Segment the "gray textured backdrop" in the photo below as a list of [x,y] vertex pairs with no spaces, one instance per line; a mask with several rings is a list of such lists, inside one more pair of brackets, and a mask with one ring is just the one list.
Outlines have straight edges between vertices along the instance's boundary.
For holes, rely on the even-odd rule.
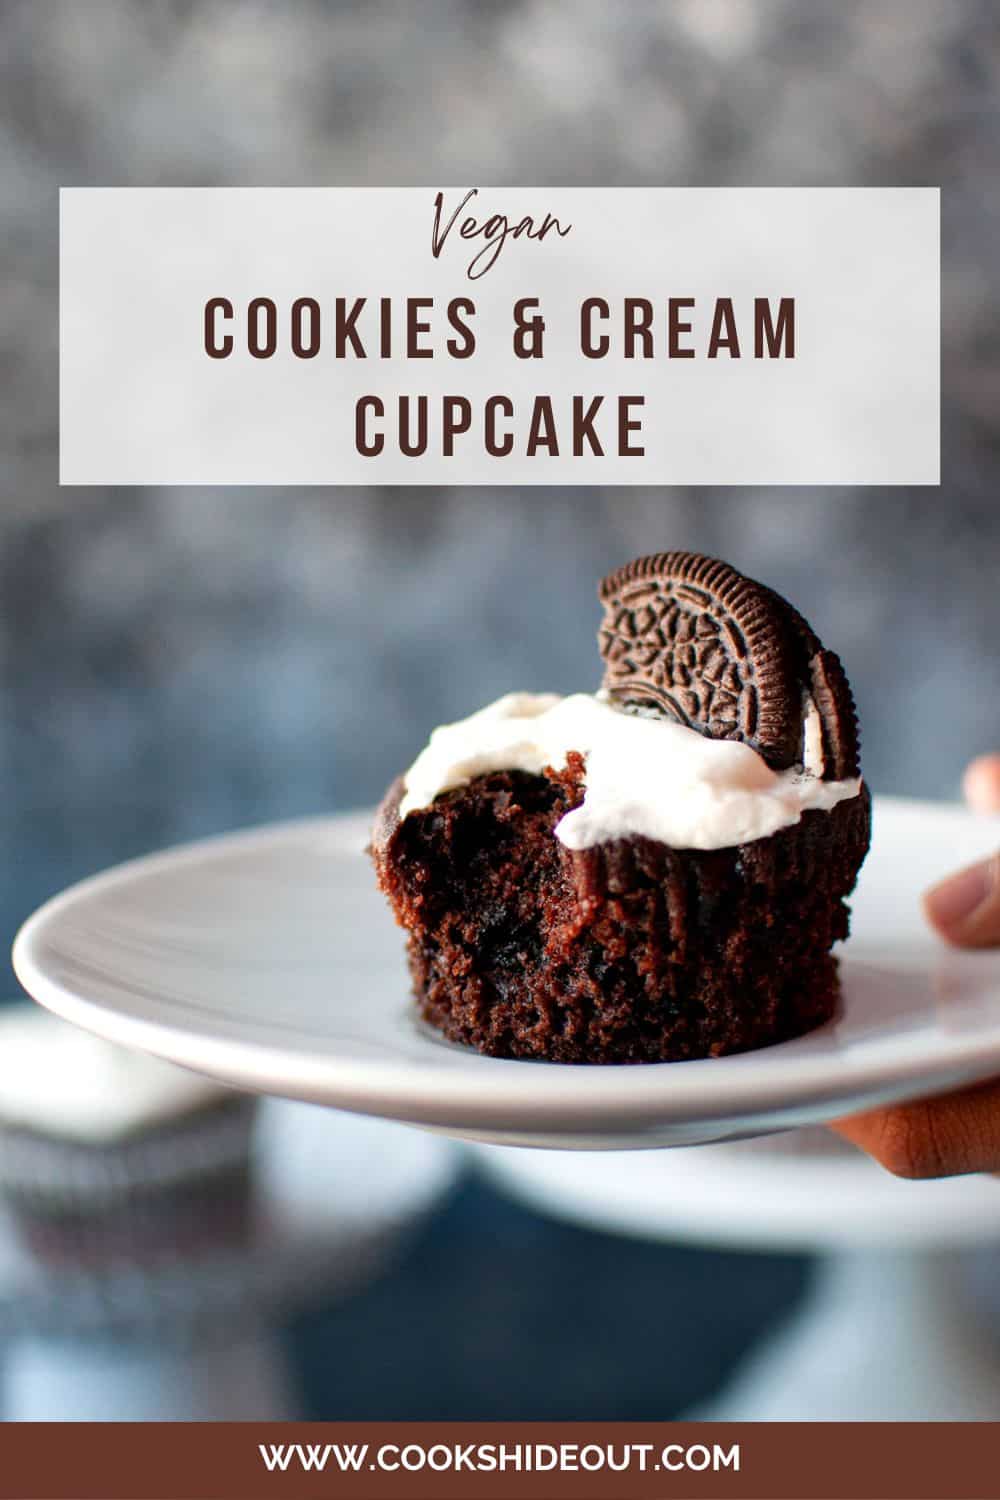
[[[511,687],[570,689],[596,681],[594,579],[634,553],[680,545],[716,551],[788,593],[844,658],[861,704],[868,774],[877,789],[948,795],[968,754],[1000,742],[994,651],[1000,612],[994,467],[1000,430],[998,131],[1000,28],[991,0],[676,0],[672,3],[330,3],[28,0],[0,5],[0,167],[4,276],[0,313],[3,469],[0,744],[6,857],[0,911],[6,932],[37,898],[76,874],[158,842],[247,821],[372,801],[433,725]],[[940,183],[944,189],[944,484],[940,491],[159,491],[58,490],[56,479],[56,190],[60,183],[492,183]]]

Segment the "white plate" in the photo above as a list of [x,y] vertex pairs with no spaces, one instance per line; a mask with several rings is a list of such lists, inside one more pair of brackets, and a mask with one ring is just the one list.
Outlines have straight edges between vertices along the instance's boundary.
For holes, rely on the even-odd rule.
[[882,799],[876,804],[874,844],[854,900],[854,934],[843,952],[844,1006],[840,1019],[806,1037],[749,1054],[675,1064],[587,1067],[489,1059],[447,1043],[417,1021],[408,998],[401,935],[392,923],[363,852],[369,820],[361,816],[288,824],[222,837],[132,862],[76,886],[47,904],[26,923],[14,946],[15,971],[32,996],[64,1017],[113,1040],[147,1050],[236,1085],[417,1123],[465,1137],[520,1145],[613,1149],[719,1141],[829,1119],[874,1103],[926,1094],[1000,1072],[1000,955],[949,952],[927,931],[919,911],[920,889],[952,868],[997,847],[1000,824],[942,805]]

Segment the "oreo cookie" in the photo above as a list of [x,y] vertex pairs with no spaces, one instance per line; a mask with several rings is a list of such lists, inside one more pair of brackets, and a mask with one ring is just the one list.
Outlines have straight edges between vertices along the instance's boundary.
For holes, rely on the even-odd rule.
[[818,712],[825,779],[836,780],[859,775],[859,736],[853,696],[838,656],[824,648],[804,618],[776,592],[747,578],[721,560],[686,552],[668,552],[637,559],[605,578],[598,588],[605,615],[598,636],[605,669],[602,687],[609,697],[623,706],[657,710],[712,738],[735,739],[750,745],[776,770],[802,763],[806,715],[811,700]]

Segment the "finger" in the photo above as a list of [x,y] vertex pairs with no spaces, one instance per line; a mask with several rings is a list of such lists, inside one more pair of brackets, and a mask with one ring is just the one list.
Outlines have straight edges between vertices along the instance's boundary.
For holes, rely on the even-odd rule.
[[963,791],[966,801],[973,810],[980,813],[994,813],[1000,811],[1000,754],[987,754],[979,757],[971,762],[967,768],[963,780]]
[[834,1131],[866,1152],[893,1174],[907,1179],[925,1179],[969,1173],[1000,1171],[1000,1079],[975,1088],[935,1098],[879,1109],[831,1123]]
[[977,948],[1000,945],[1000,853],[950,876],[924,893],[923,903],[927,918],[940,935],[955,946]]

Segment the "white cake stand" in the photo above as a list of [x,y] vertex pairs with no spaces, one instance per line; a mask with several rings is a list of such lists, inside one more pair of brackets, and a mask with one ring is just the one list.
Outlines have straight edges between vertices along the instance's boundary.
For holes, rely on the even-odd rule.
[[470,1147],[495,1182],[537,1210],[591,1227],[653,1239],[739,1249],[821,1252],[820,1272],[804,1307],[754,1351],[716,1399],[686,1416],[706,1420],[1000,1420],[1000,1348],[970,1306],[966,1260],[970,1249],[1000,1245],[1000,1182],[980,1175],[918,1184],[896,1179],[826,1132],[816,1128],[734,1144],[675,1151],[591,1155],[487,1146]]
[[65,1266],[55,1272],[37,1262],[11,1234],[0,1234],[0,1326],[7,1336],[0,1354],[0,1414],[6,1420],[273,1420],[297,1416],[296,1403],[275,1330],[280,1320],[304,1309],[357,1291],[384,1268],[403,1237],[452,1184],[457,1165],[456,1149],[430,1134],[306,1105],[270,1100],[262,1102],[256,1169],[260,1210],[246,1246],[173,1263],[155,1270],[90,1272]]

